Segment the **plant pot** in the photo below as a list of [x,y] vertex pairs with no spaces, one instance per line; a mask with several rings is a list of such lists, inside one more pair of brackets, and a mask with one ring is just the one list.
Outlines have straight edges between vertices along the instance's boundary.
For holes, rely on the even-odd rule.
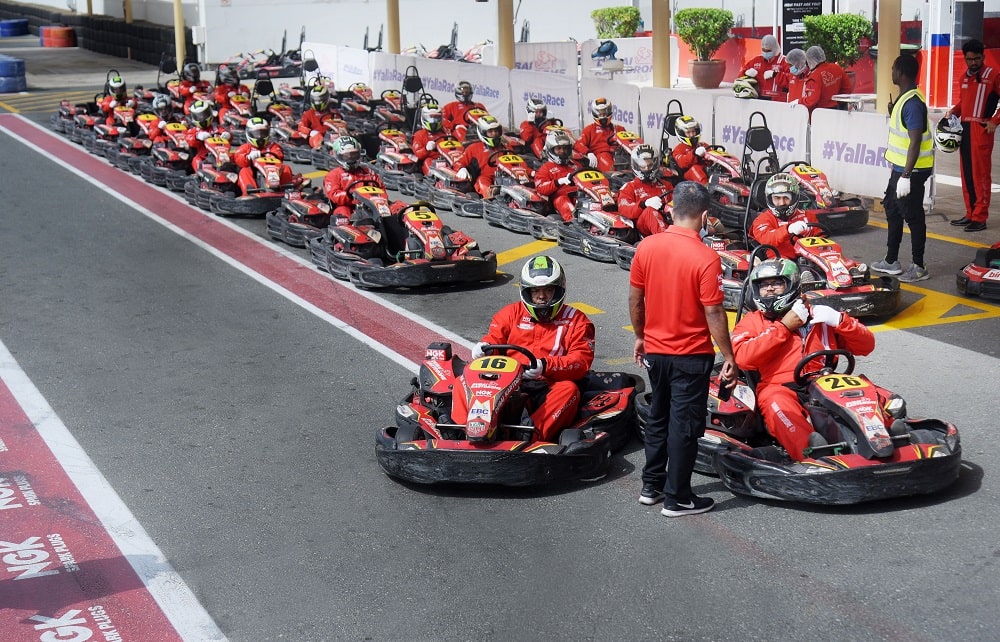
[[693,60],[689,61],[691,78],[695,87],[701,89],[714,89],[719,87],[725,75],[726,67],[726,60],[714,59],[707,61]]

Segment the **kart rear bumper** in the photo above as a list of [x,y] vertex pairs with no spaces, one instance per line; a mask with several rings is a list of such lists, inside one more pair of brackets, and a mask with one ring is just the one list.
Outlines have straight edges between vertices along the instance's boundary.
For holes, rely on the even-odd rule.
[[572,222],[558,227],[558,244],[565,252],[581,255],[600,262],[615,262],[614,252],[616,248],[627,244],[615,238],[594,235],[583,229],[579,223]]
[[254,216],[265,216],[267,212],[277,209],[280,205],[283,195],[271,192],[267,192],[256,195],[234,197],[229,195],[221,195],[212,197],[210,204],[212,212],[223,215]]

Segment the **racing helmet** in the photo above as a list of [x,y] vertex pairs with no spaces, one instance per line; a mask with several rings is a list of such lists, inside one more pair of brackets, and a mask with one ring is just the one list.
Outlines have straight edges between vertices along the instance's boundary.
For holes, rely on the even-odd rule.
[[503,132],[502,127],[495,117],[487,114],[481,117],[477,122],[477,132],[479,138],[487,148],[497,148],[501,146]]
[[454,93],[456,97],[460,102],[468,104],[472,102],[473,92],[473,88],[470,82],[466,81],[460,81],[456,86]]
[[[212,125],[214,115],[211,102],[204,100],[197,100],[191,106],[189,112],[191,121],[199,128],[206,129]],[[249,133],[249,123],[247,128]]]
[[361,145],[357,139],[351,136],[341,136],[333,143],[333,150],[335,159],[338,164],[345,169],[350,170],[356,169],[359,166],[361,157]]
[[938,123],[935,132],[935,147],[940,151],[946,153],[952,153],[959,149],[962,140],[963,130],[961,123],[957,117],[952,116],[949,118],[942,118]]
[[[766,318],[773,320],[782,317],[789,310],[800,295],[800,275],[798,266],[791,260],[779,258],[762,261],[752,269],[748,278],[752,299],[757,309],[763,313]],[[761,294],[760,287],[760,282],[775,278],[784,279],[786,287],[783,293],[766,297]]]
[[[560,264],[549,256],[541,255],[528,260],[522,268],[520,278],[520,295],[522,303],[529,314],[535,321],[545,323],[553,321],[558,315],[563,305],[566,292],[566,276]],[[532,288],[553,286],[555,291],[551,299],[545,304],[539,305],[534,303],[531,294]]]
[[734,93],[737,98],[748,99],[754,99],[759,97],[757,85],[757,81],[753,78],[746,76],[741,76],[734,81],[733,87]]
[[173,112],[173,106],[170,97],[164,94],[157,94],[152,101],[152,108],[160,119],[166,120],[172,116]]
[[551,161],[561,165],[568,164],[571,158],[573,142],[568,133],[563,129],[550,129],[546,135],[545,146],[545,151],[547,158]]
[[634,175],[641,180],[646,181],[654,181],[660,177],[661,171],[659,160],[655,151],[651,145],[647,144],[641,144],[634,149],[631,154],[631,165]]
[[437,132],[442,129],[443,119],[442,113],[436,103],[429,103],[422,108],[421,113],[421,125],[427,132]]
[[195,83],[200,81],[200,69],[196,62],[187,62],[182,69],[182,79]]
[[246,139],[253,147],[260,149],[268,145],[269,141],[270,127],[269,122],[260,117],[254,117],[248,120],[245,130]]
[[217,71],[218,84],[234,87],[239,84],[239,79],[235,70],[228,65],[220,65]]
[[108,81],[108,93],[114,96],[119,100],[123,100],[127,95],[127,87],[124,79],[120,76],[113,76]]
[[316,111],[321,112],[326,109],[330,98],[330,92],[324,85],[316,85],[311,88],[309,93],[310,99],[310,103]]
[[[787,173],[782,172],[773,175],[767,181],[765,185],[765,196],[766,204],[779,219],[784,221],[788,219],[795,210],[798,204],[799,196],[799,187],[798,182],[794,177]],[[790,204],[779,206],[773,203],[772,196],[780,195],[789,196],[791,199]]]
[[542,124],[547,118],[547,105],[540,99],[532,97],[526,103],[526,110],[528,114],[532,116],[536,125]]
[[597,123],[605,127],[609,126],[611,122],[613,111],[613,105],[609,100],[603,97],[597,97],[594,101],[591,107],[591,113]]
[[674,127],[677,134],[681,141],[692,147],[697,146],[700,140],[701,126],[699,122],[693,117],[686,115],[682,115],[676,119]]

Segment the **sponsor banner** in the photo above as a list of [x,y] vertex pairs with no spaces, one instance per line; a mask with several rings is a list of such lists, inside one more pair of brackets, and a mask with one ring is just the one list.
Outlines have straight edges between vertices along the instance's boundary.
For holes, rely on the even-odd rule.
[[415,66],[416,57],[391,54],[382,52],[373,52],[370,57],[371,85],[374,95],[380,95],[383,91],[391,89],[401,91],[406,69],[411,65]]
[[[474,100],[483,104],[489,113],[493,115],[506,127],[511,127],[511,105],[509,71],[505,68],[451,61],[443,61],[416,57],[413,61],[419,72],[426,92],[435,96],[441,106],[456,99],[454,93],[456,85],[463,80],[470,82],[474,90]],[[401,85],[394,87],[399,89]]]
[[613,107],[613,122],[622,126],[629,130],[637,133],[641,133],[641,120],[639,110],[639,87],[632,84],[601,79],[584,77],[581,81],[580,86],[581,95],[580,99],[582,116],[581,123],[585,126],[593,122],[593,117],[591,113],[591,105],[594,99],[603,96],[611,102]]
[[865,196],[880,197],[884,195],[891,169],[884,156],[888,132],[888,117],[883,114],[864,112],[849,112],[837,110],[818,109],[813,112],[810,136],[810,164],[825,172],[830,186],[840,191]]
[[[611,72],[604,69],[604,61],[592,59],[592,54],[601,44],[602,40],[588,40],[583,42],[580,49],[580,61],[583,78],[593,77],[611,79],[641,86],[651,86],[653,75],[653,45],[651,36],[639,38],[620,38],[612,39],[618,48],[615,58],[623,62],[624,68],[619,72]],[[670,38],[671,77],[676,79],[678,75],[678,67],[679,55],[677,41],[673,38]]]
[[532,97],[543,100],[548,107],[548,117],[561,119],[565,127],[578,134],[580,130],[580,103],[578,91],[578,82],[575,77],[563,76],[546,73],[517,70],[511,70],[510,75],[510,90],[515,126],[519,126],[520,122],[533,116],[527,114],[525,106],[528,99]]
[[[714,95],[708,92],[647,87],[642,87],[640,91],[639,108],[642,115],[642,134],[645,141],[658,148],[661,139],[664,118],[667,113],[679,111],[683,115],[689,115],[700,121],[702,128],[702,140],[710,143],[715,140],[713,121],[713,105]],[[675,137],[672,141],[674,146],[680,141]]]
[[515,70],[542,72],[569,76],[575,80],[577,78],[578,58],[577,43],[570,41],[565,42],[531,43],[515,43]]
[[[809,113],[805,106],[764,100],[739,99],[732,96],[715,96],[715,134],[714,143],[725,146],[727,151],[741,158],[743,152],[747,128],[751,125],[751,115],[757,111],[764,116],[753,116],[753,127],[766,125],[771,131],[779,161],[783,164],[793,161],[805,161],[809,158],[808,151]],[[815,165],[822,170],[826,168],[822,165]],[[833,183],[834,189],[840,189]]]
[[346,89],[346,85],[341,86],[342,83],[336,75],[338,67],[338,53],[339,47],[335,45],[316,42],[304,41],[302,51],[307,52],[317,61],[318,67],[317,72],[310,73],[309,76],[315,76],[317,73],[328,78],[334,78],[337,82],[336,89]]
[[[370,53],[363,49],[339,46],[336,55],[336,71],[334,77],[336,81],[338,90],[344,90],[354,83],[362,83],[369,84],[371,79],[371,73],[369,59]],[[320,69],[325,68],[321,65]],[[398,90],[399,86],[394,88]]]

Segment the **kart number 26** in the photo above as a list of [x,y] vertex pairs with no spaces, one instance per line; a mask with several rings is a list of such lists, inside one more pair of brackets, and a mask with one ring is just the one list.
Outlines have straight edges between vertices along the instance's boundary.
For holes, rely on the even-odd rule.
[[868,386],[866,381],[858,377],[842,375],[830,375],[819,378],[817,382],[821,388],[827,391],[840,391],[850,389],[864,388]]

